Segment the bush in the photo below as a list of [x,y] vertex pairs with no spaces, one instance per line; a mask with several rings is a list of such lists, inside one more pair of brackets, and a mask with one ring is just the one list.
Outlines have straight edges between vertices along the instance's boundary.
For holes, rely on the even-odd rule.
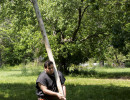
[[130,62],[126,62],[125,65],[125,67],[129,67],[130,69]]

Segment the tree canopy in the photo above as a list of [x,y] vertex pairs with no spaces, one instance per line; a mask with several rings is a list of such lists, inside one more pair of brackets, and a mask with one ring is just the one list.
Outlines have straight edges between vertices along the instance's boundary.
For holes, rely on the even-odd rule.
[[[129,16],[130,12],[130,2],[127,0],[96,0],[38,0],[39,7],[40,9],[45,26],[56,62],[61,69],[67,71],[70,64],[77,64],[85,62],[91,58],[95,58],[100,61],[106,60],[106,54],[111,46],[115,48],[126,56],[129,52],[130,44],[130,20]],[[8,0],[4,1],[0,1],[0,43],[1,59],[3,63],[8,64],[15,65],[13,64],[18,64],[27,60],[32,61],[37,58],[41,56],[47,59],[47,56],[38,25],[38,24],[31,0],[30,1],[22,0]]]

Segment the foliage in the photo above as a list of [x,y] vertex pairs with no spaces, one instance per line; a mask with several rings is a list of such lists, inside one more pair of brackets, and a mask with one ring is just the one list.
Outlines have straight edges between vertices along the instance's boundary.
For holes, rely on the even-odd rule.
[[[1,52],[2,63],[7,64],[12,64],[10,65],[18,64],[22,62],[28,63],[26,62],[31,61],[35,59],[39,55],[43,49],[41,47],[43,44],[41,39],[41,35],[37,29],[39,27],[35,27],[34,24],[37,25],[36,23],[35,16],[32,12],[35,12],[31,9],[32,5],[30,2],[21,1],[17,0],[13,2],[12,1],[8,1],[5,3],[1,5],[1,11],[5,11],[4,12],[0,17],[3,18],[3,16],[5,16],[1,23],[0,32],[1,38],[0,36],[1,42],[1,49],[0,47],[2,54]],[[11,9],[6,9],[5,7],[9,8]],[[28,3],[28,7],[26,6]],[[17,6],[20,5],[22,6]],[[6,16],[9,15],[11,16]],[[41,48],[42,50],[40,50]],[[40,48],[39,46],[40,45]]]
[[124,62],[125,64],[125,59],[128,57],[125,56],[120,52],[116,49],[111,46],[111,48],[110,46],[107,50],[107,53],[105,55],[107,61],[105,62],[109,63],[107,64],[113,67],[125,67]]
[[[118,53],[118,54],[122,54],[127,55],[129,52],[129,45],[130,47],[129,40],[130,40],[129,31],[130,26],[129,21],[129,4],[128,0],[119,0],[121,1],[113,0],[100,0],[102,1],[94,0],[53,0],[38,0],[39,7],[40,9],[45,26],[51,46],[56,62],[59,68],[66,72],[70,69],[68,67],[72,64],[76,64],[83,63],[87,61],[91,58],[95,58],[99,61],[107,60],[106,56],[109,49],[108,47],[113,46]],[[2,63],[14,65],[23,62],[33,61],[41,56],[44,57],[44,60],[47,59],[47,54],[44,45],[42,41],[41,36],[36,17],[33,7],[30,1],[22,0],[23,1],[17,0],[13,1],[8,0],[6,1],[0,1],[1,6],[0,7],[0,13],[1,11],[0,18],[0,48],[1,54],[0,59],[2,59]]]
[[130,62],[126,62],[125,65],[126,67],[130,67]]
[[[115,37],[122,37],[120,34],[122,31],[126,33],[125,36],[122,32],[122,36],[123,34],[125,39],[122,43],[122,44],[126,42],[128,35],[128,34],[124,29],[123,24],[127,24],[128,23],[127,14],[126,15],[128,9],[127,5],[127,1],[122,1],[118,2],[114,1],[107,1],[103,0],[102,2],[98,1],[93,1],[93,2],[81,0],[82,1],[76,0],[78,1],[70,1],[66,0],[68,1],[56,1],[58,2],[49,1],[45,3],[42,2],[43,7],[39,6],[43,9],[44,5],[49,11],[44,12],[43,16],[43,20],[50,25],[50,28],[51,29],[48,29],[49,27],[46,29],[50,31],[52,29],[54,30],[50,32],[54,34],[49,36],[50,38],[51,44],[54,55],[55,59],[61,68],[63,64],[64,70],[65,70],[69,69],[65,67],[69,66],[71,63],[75,64],[79,64],[79,63],[87,61],[89,58],[94,57],[98,59],[96,60],[106,60],[105,55],[108,46],[112,45],[116,48],[114,43],[116,43],[113,41],[118,39]],[[126,48],[126,45],[122,45],[123,46],[118,47],[119,51],[120,52],[125,52],[124,54],[128,53],[129,49],[119,49],[122,48]],[[121,24],[123,26],[116,25],[117,19]],[[115,34],[114,27],[118,29],[115,29],[118,30],[118,34]],[[118,27],[121,27],[121,30],[119,30]],[[117,14],[119,15],[121,16],[117,16]],[[120,41],[120,39],[117,40]],[[51,11],[53,12],[48,12]],[[50,15],[52,14],[53,16]],[[121,18],[123,17],[124,19]]]

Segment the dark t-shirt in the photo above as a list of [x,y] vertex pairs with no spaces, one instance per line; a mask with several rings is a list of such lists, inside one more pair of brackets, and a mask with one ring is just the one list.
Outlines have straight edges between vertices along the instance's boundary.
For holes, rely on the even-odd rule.
[[[37,88],[36,93],[38,97],[47,97],[49,96],[43,93],[43,92],[38,85],[38,83],[40,83],[45,86],[48,87],[46,88],[52,91],[57,92],[58,92],[58,89],[56,84],[55,75],[54,74],[50,75],[48,75],[44,70],[39,76],[36,81],[36,90]],[[65,79],[62,73],[58,71],[58,72],[62,86],[64,84],[65,80]]]

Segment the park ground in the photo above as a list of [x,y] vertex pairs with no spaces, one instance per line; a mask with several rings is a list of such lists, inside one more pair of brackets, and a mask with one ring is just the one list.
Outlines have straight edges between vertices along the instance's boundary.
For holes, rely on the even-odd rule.
[[[65,75],[66,81],[65,86],[66,84],[67,92],[67,100],[130,100],[130,68],[96,68],[93,70],[85,70],[82,75],[82,71],[77,73],[72,73],[68,75]],[[0,69],[0,100],[37,100],[37,96],[35,94],[36,89],[35,86],[35,82],[37,78],[39,73],[42,72],[43,69],[40,67],[31,67],[27,68],[23,67],[6,67]]]

